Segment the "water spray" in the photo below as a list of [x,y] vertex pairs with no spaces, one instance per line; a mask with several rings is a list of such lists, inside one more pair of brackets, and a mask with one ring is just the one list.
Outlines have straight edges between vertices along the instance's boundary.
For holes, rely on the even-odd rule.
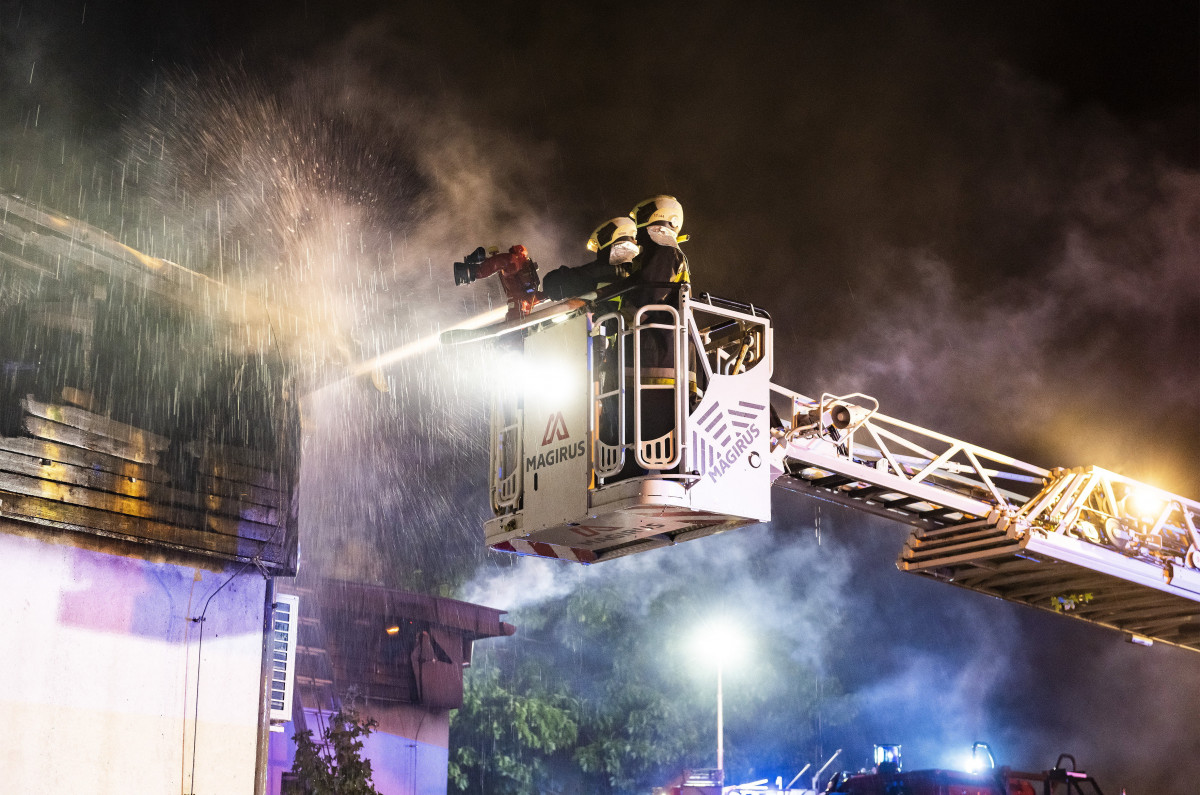
[[[438,346],[441,332],[438,332],[399,347],[361,363],[352,370],[350,377],[355,377],[370,373],[375,373],[387,366],[419,354],[427,352]],[[507,307],[501,307],[481,313],[450,327],[448,330],[474,330],[503,320],[508,312]]]

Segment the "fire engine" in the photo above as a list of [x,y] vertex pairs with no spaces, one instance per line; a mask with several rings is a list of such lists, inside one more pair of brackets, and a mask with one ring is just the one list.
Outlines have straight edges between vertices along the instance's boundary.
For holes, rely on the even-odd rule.
[[[444,345],[491,339],[512,380],[496,389],[490,431],[489,489],[493,517],[484,524],[485,541],[493,550],[594,564],[772,520],[771,488],[788,490],[907,524],[912,529],[896,566],[905,571],[1122,631],[1139,643],[1158,641],[1200,651],[1200,503],[1098,467],[1044,468],[884,414],[878,401],[864,394],[799,393],[772,382],[774,357],[771,316],[763,308],[692,291],[688,284],[651,285],[670,293],[660,305],[616,306],[624,290],[619,283],[579,298],[538,305],[491,327],[443,333]],[[645,366],[647,343],[658,334],[654,367]],[[664,369],[661,352],[665,338],[670,362]]]
[[[929,770],[903,771],[900,759],[900,746],[893,745],[875,746],[875,767],[868,772],[836,774],[827,785],[825,792],[852,795],[1013,795],[1103,795],[1098,783],[1084,771],[1077,770],[1074,757],[1069,754],[1061,754],[1052,769],[1040,772],[1022,772],[1006,767],[997,768],[985,743],[976,743],[972,750],[973,771],[967,772],[935,769]],[[979,764],[980,759],[985,759],[988,764]]]
[[903,771],[900,746],[892,744],[874,746],[874,768],[857,772],[837,772],[826,782],[819,773],[803,783],[800,788],[792,788],[810,766],[806,767],[785,786],[781,776],[773,784],[766,779],[739,785],[725,785],[722,770],[687,770],[665,787],[655,788],[654,795],[815,795],[819,792],[852,795],[1103,795],[1101,788],[1093,777],[1078,769],[1074,757],[1069,754],[1061,754],[1052,769],[1039,772],[1022,772],[1006,766],[997,768],[987,743],[976,742],[972,748],[970,770],[927,769]]

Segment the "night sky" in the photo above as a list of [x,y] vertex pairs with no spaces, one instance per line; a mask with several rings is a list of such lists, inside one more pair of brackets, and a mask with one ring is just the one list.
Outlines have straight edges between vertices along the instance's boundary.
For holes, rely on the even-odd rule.
[[[239,275],[253,285],[289,276],[292,302],[320,293],[366,358],[498,299],[494,284],[454,290],[448,263],[478,245],[525,243],[546,270],[587,260],[584,242],[595,225],[662,191],[682,200],[696,287],[768,308],[776,322],[776,383],[806,394],[863,392],[879,397],[884,412],[1046,467],[1097,464],[1196,499],[1200,493],[1200,4],[1123,2],[606,3],[200,2],[0,2],[0,186],[124,235],[129,231],[99,199],[113,172],[141,204],[133,221],[151,229],[145,210],[239,195],[233,233],[272,239],[282,271],[249,260]],[[936,745],[994,739],[1001,762],[1038,769],[1069,751],[1112,792],[1191,793],[1200,777],[1200,656],[1167,647],[1133,648],[1114,634],[896,573],[903,528],[825,506],[818,547],[813,504],[787,494],[776,501],[774,527],[742,531],[579,573],[549,569],[553,594],[607,577],[635,579],[656,565],[672,576],[733,560],[715,579],[731,604],[753,578],[814,577],[840,596],[825,626],[790,627],[783,602],[772,626],[818,657],[856,699],[857,719],[821,740],[826,753],[845,744],[856,765],[874,741],[904,742],[914,766],[947,764]],[[361,527],[402,526],[406,551],[426,569],[438,569],[440,538],[470,546],[485,515],[480,407],[467,374],[438,370],[447,363],[400,366],[392,374],[395,415],[356,424],[344,414],[378,397],[320,402],[309,450],[339,461],[353,444],[377,465],[354,476],[387,497],[366,506],[342,474],[308,474],[308,525],[319,535],[337,519]],[[477,553],[452,565],[481,566],[469,592],[496,607],[515,571]],[[290,231],[312,252],[328,236],[338,267],[294,277]],[[383,265],[368,250],[403,235],[403,253]],[[173,232],[126,241],[166,249]],[[345,553],[373,529],[329,542]],[[112,164],[143,164],[137,180]]]

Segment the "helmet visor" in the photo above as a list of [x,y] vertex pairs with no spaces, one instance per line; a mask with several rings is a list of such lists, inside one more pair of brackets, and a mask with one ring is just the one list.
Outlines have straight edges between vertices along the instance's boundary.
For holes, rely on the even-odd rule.
[[640,251],[639,246],[632,240],[628,238],[622,238],[612,244],[609,256],[610,264],[618,265],[627,263],[634,259]]
[[659,244],[657,245],[675,247],[677,244],[677,234],[675,229],[664,223],[655,223],[646,228],[647,233],[653,242]]

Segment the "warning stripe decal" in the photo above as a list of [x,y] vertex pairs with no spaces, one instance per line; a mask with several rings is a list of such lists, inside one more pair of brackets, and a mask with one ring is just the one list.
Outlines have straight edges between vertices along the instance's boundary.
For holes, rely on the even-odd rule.
[[527,556],[536,556],[546,558],[568,560],[585,564],[594,563],[597,555],[591,551],[542,542],[532,542],[522,539],[515,539],[511,541],[502,542],[492,545],[492,549]]

